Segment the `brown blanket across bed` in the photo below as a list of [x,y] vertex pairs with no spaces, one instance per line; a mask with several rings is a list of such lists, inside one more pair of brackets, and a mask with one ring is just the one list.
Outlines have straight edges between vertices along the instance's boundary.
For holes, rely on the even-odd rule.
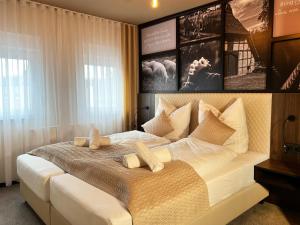
[[70,142],[44,146],[33,150],[28,154],[41,157],[55,164],[66,172],[114,196],[123,202],[127,207],[132,216],[134,225],[181,225],[190,224],[206,212],[209,208],[207,187],[203,180],[196,173],[191,166],[181,161],[174,161],[165,164],[165,168],[159,172],[153,173],[147,168],[126,169],[119,161],[121,156],[129,153],[136,152],[131,147],[123,145],[113,145],[105,147],[101,150],[93,151],[88,148],[76,147]]

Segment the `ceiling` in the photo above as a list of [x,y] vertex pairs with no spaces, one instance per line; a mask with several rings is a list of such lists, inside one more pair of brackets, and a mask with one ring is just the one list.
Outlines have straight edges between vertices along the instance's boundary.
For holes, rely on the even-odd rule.
[[159,7],[155,9],[151,8],[151,0],[35,0],[35,1],[59,7],[88,14],[134,24],[140,24],[169,15],[202,5],[208,3],[213,1],[211,0],[159,0]]

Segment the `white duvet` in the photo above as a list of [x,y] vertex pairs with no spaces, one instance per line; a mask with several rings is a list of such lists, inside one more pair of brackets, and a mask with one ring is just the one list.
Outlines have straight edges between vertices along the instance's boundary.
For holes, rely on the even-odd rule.
[[158,146],[165,145],[171,143],[167,138],[161,137],[156,136],[151,134],[135,130],[133,131],[123,132],[110,135],[109,136],[112,144],[120,144],[124,145],[135,146],[136,141],[137,142],[142,142],[151,148]]
[[237,157],[238,154],[232,151],[227,149],[223,146],[216,145],[208,143],[192,137],[185,138],[175,142],[171,143],[168,139],[161,137],[156,136],[151,134],[138,131],[134,131],[124,132],[110,135],[111,142],[114,144],[120,144],[124,145],[134,146],[137,141],[141,141],[149,147],[154,149],[159,148],[162,146],[167,147],[170,151],[172,155],[172,160],[180,160],[184,161],[193,167],[198,174],[201,177],[216,170],[223,167],[232,160]]
[[194,169],[201,177],[213,171],[223,167],[232,160],[237,157],[238,154],[232,151],[225,148],[225,147],[208,143],[195,138],[189,137],[190,138],[185,138],[173,143],[172,143],[167,146],[171,152],[173,160],[180,160],[184,161],[193,167]]

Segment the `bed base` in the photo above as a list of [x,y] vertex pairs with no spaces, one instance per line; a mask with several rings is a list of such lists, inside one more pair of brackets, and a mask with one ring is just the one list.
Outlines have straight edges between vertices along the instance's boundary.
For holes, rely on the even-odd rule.
[[223,225],[227,224],[231,221],[239,216],[252,207],[260,202],[267,197],[268,197],[269,193],[266,189],[259,184],[255,183],[251,185],[234,194],[228,198],[220,202],[214,206],[210,208],[209,212],[202,217],[198,220],[192,225]]
[[70,225],[72,224],[68,222],[64,217],[65,216],[62,216],[52,205],[51,208],[51,225]]
[[51,221],[50,210],[51,206],[50,202],[47,202],[39,198],[22,180],[20,180],[20,192],[25,201],[26,201],[35,212],[46,225],[51,225]]
[[[268,191],[259,184],[254,183],[229,197],[209,209],[208,213],[203,216],[193,223],[192,225],[224,225],[228,223],[252,207],[260,202],[264,199],[269,195]],[[37,214],[45,223],[47,225],[72,225],[53,206],[51,206],[50,202],[46,202],[42,200],[35,194],[31,191],[25,183],[21,181],[20,186],[20,192],[23,197]]]

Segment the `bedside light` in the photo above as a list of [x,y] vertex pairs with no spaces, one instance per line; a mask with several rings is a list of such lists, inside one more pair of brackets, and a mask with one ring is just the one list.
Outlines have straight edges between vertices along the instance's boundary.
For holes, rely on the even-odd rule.
[[152,8],[158,8],[158,0],[152,0],[151,4]]
[[286,135],[285,137],[286,129],[286,124],[289,122],[294,122],[296,120],[296,116],[294,115],[289,115],[285,121],[283,123],[282,135],[283,149],[284,152],[288,152],[290,150],[296,150],[297,152],[299,145],[295,144],[290,144],[286,143]]

